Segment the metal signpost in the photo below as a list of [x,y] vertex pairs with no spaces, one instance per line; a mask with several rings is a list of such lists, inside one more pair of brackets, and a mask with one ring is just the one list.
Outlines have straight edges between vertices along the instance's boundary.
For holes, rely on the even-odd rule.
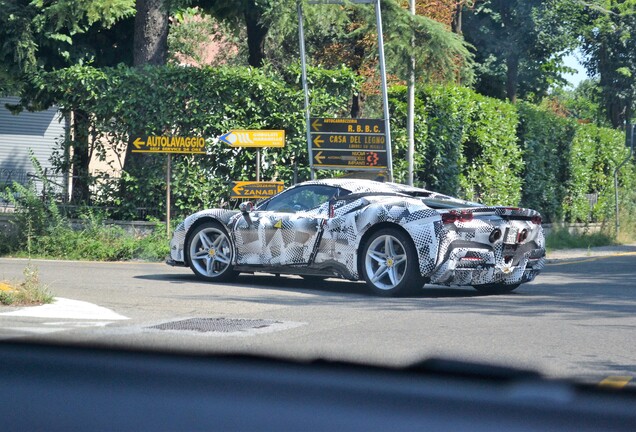
[[[301,2],[296,3],[299,23],[299,38],[301,61],[302,82],[304,91],[305,101],[306,135],[310,165],[310,178],[315,179],[315,167],[331,169],[366,170],[379,170],[386,171],[390,182],[393,178],[389,111],[384,52],[380,0],[351,0],[351,3],[364,4],[374,4],[376,13],[376,23],[378,34],[378,48],[380,71],[382,83],[383,108],[384,119],[341,119],[311,118],[309,100],[302,7]],[[374,136],[376,141],[374,145],[379,146],[380,137],[384,139],[382,151],[378,148],[369,149],[363,147],[365,137]],[[310,0],[309,4],[345,4],[340,0]],[[371,126],[378,126],[377,132],[365,128]],[[322,122],[321,129],[316,129],[317,120]],[[322,144],[333,145],[321,149]],[[379,124],[384,126],[380,133]],[[349,131],[349,126],[356,127]]]
[[137,137],[132,143],[133,147],[132,153],[167,153],[166,182],[166,227],[168,238],[170,235],[170,228],[171,218],[170,214],[171,206],[171,158],[172,154],[205,154],[205,139],[201,137],[165,136],[151,136]]

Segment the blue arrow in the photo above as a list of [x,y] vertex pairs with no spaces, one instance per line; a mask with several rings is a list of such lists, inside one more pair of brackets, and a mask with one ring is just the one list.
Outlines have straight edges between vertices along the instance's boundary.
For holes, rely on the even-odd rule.
[[220,140],[229,145],[232,145],[232,143],[227,139],[229,135],[230,135],[234,132],[231,131],[225,134],[220,136],[219,139]]

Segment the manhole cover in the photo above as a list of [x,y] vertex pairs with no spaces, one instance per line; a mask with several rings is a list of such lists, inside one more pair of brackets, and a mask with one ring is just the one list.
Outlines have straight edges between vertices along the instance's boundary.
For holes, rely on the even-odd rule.
[[267,328],[275,324],[282,324],[278,321],[258,319],[242,319],[220,318],[194,318],[164,323],[150,327],[148,328],[161,330],[194,331],[205,333],[211,332],[220,333],[224,333],[241,332],[251,330]]

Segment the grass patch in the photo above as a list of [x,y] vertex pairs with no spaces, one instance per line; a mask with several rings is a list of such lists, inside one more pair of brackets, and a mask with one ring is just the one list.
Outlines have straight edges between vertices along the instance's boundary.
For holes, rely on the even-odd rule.
[[130,233],[120,227],[114,225],[107,220],[107,214],[90,208],[79,209],[79,221],[72,221],[61,213],[57,203],[51,199],[44,201],[38,195],[34,185],[25,186],[15,183],[4,192],[0,191],[0,196],[15,206],[12,222],[16,228],[11,236],[7,233],[0,233],[0,253],[21,257],[51,258],[77,260],[113,261],[138,259],[152,261],[163,260],[169,253],[169,242],[164,224],[156,221],[154,230],[147,235],[138,235]]
[[39,278],[39,270],[34,266],[28,263],[23,272],[24,280],[18,283],[0,282],[0,304],[5,305],[22,306],[46,304],[53,302],[53,296],[45,285],[42,284]]
[[29,246],[13,251],[16,256],[78,260],[115,261],[139,259],[149,261],[161,261],[169,254],[169,240],[166,235],[164,224],[159,224],[149,235],[134,235],[117,226],[89,222],[83,229],[74,229],[68,226],[58,226],[30,239]]
[[593,247],[614,245],[618,244],[613,236],[603,232],[593,233],[571,233],[566,229],[562,229],[556,228],[546,237],[546,247],[548,250],[569,249],[587,249]]

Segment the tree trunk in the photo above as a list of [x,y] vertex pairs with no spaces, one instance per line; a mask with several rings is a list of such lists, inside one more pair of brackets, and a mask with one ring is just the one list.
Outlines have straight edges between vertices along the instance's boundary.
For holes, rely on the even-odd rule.
[[89,146],[89,115],[84,111],[76,109],[73,113],[73,139],[72,144],[73,148],[72,165],[72,188],[71,203],[76,204],[88,204],[90,200],[90,194],[89,185],[90,181],[89,172],[90,155]]
[[458,1],[456,5],[456,8],[451,25],[452,32],[459,35],[462,35],[462,16],[463,2],[459,1]]
[[506,84],[506,93],[507,97],[512,104],[516,103],[517,97],[518,72],[519,66],[519,58],[517,54],[511,52],[506,60],[507,69]]
[[265,57],[265,40],[268,30],[261,22],[262,15],[260,10],[256,5],[254,0],[248,0],[245,6],[244,15],[247,32],[248,56],[248,65],[255,67],[262,67]]
[[362,104],[363,104],[361,91],[356,94],[353,94],[352,98],[352,102],[350,114],[352,118],[357,118],[361,117],[362,113]]
[[136,8],[137,12],[135,17],[133,62],[134,66],[141,66],[146,64],[155,65],[162,65],[166,63],[167,57],[167,42],[169,19],[169,13],[167,3],[163,0],[136,0]]

